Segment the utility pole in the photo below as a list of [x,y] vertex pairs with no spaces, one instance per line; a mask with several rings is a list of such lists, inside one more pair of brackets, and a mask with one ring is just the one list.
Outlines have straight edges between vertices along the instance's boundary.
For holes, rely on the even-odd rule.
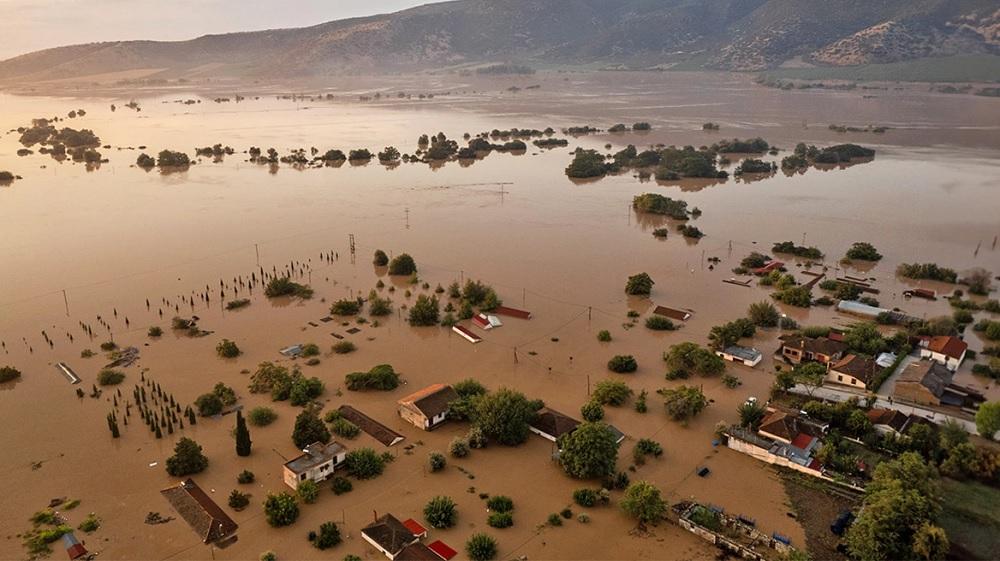
[[257,265],[259,268],[260,264],[259,249],[259,245],[255,242],[255,248]]
[[68,299],[67,294],[65,289],[62,290],[62,291],[64,298],[64,302],[66,311],[66,315],[68,316],[70,315],[68,303]]

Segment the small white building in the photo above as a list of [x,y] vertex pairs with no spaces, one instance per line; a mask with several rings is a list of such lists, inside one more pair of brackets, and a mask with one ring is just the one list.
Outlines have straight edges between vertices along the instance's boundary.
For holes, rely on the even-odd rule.
[[283,481],[290,487],[294,489],[303,481],[310,480],[316,482],[321,482],[332,476],[335,470],[346,458],[347,449],[342,445],[334,441],[327,444],[317,442],[308,446],[303,450],[303,454],[284,464],[283,469]]
[[734,345],[725,348],[724,350],[716,351],[715,354],[724,359],[750,367],[754,367],[762,361],[763,357],[762,353],[758,349]]

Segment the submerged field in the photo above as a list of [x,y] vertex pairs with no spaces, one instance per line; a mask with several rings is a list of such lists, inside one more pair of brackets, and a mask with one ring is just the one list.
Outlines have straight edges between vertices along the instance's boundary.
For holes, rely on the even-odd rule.
[[[87,114],[65,124],[93,129],[110,148],[100,150],[109,161],[93,169],[37,154],[19,157],[16,131],[0,139],[0,166],[24,177],[0,189],[0,363],[18,366],[23,380],[0,386],[0,407],[18,427],[1,435],[5,533],[0,549],[18,557],[29,517],[59,496],[83,501],[70,518],[75,525],[90,511],[104,519],[86,546],[108,558],[251,558],[271,548],[284,558],[330,558],[309,545],[305,535],[327,519],[339,522],[345,541],[332,554],[379,558],[358,535],[375,512],[415,518],[432,495],[449,494],[459,505],[459,524],[431,534],[459,550],[471,533],[487,530],[499,540],[500,558],[571,559],[708,559],[715,553],[679,528],[663,523],[648,535],[629,534],[635,525],[615,506],[587,508],[591,523],[544,527],[547,517],[572,503],[572,490],[598,483],[573,481],[550,459],[551,443],[534,436],[518,448],[491,446],[429,474],[426,455],[468,431],[467,423],[451,423],[425,434],[398,418],[395,400],[428,384],[474,377],[492,390],[507,385],[575,417],[594,383],[613,377],[649,394],[649,413],[639,414],[631,405],[606,409],[607,420],[626,433],[618,469],[656,484],[670,501],[694,498],[756,519],[759,527],[805,541],[778,474],[747,457],[713,445],[715,423],[732,421],[745,397],[767,395],[777,330],[761,330],[753,342],[768,358],[755,370],[730,366],[743,385],[729,390],[717,379],[697,380],[713,403],[686,427],[667,419],[655,390],[681,384],[664,380],[663,350],[680,341],[706,342],[709,327],[744,315],[748,304],[768,298],[767,290],[722,284],[745,254],[788,239],[822,248],[832,270],[876,278],[881,304],[926,317],[949,313],[948,303],[904,300],[901,291],[912,286],[944,287],[896,279],[899,262],[935,262],[961,270],[975,266],[1000,271],[995,204],[1000,100],[886,92],[868,100],[859,92],[784,92],[754,86],[742,77],[673,75],[549,75],[517,79],[542,88],[511,93],[507,77],[492,82],[420,84],[440,94],[424,102],[390,97],[409,83],[342,85],[333,100],[276,100],[272,90],[238,103],[213,103],[220,92],[206,92],[201,104],[175,104],[200,92],[104,93],[102,98],[2,97],[3,131],[29,124],[31,119],[84,108]],[[259,506],[268,492],[282,491],[281,464],[297,452],[289,436],[298,408],[247,391],[249,375],[262,360],[291,365],[277,350],[298,343],[316,343],[322,351],[319,364],[301,369],[325,382],[324,409],[351,404],[405,436],[385,474],[337,497],[327,487],[292,528],[270,529]],[[843,168],[722,181],[641,182],[631,172],[575,183],[563,173],[575,147],[709,144],[723,138],[755,136],[789,151],[799,141],[825,145],[852,141],[878,150],[874,162]],[[279,415],[271,426],[251,429],[254,452],[246,459],[233,454],[232,417],[207,419],[159,441],[141,426],[129,426],[113,441],[105,425],[113,393],[80,399],[53,365],[64,360],[80,375],[88,392],[106,359],[97,346],[110,339],[141,349],[140,362],[125,369],[124,394],[145,375],[186,405],[220,381],[235,389],[244,408],[270,404]],[[378,164],[299,169],[246,162],[249,147],[381,150],[389,144],[412,154],[419,134],[443,132],[450,138],[495,129],[600,125],[651,122],[652,132],[569,136],[566,148],[490,155],[469,165]],[[147,512],[175,515],[157,491],[175,482],[162,469],[176,436],[191,436],[203,446],[211,466],[195,479],[223,505],[243,468],[256,472],[250,508],[230,515],[240,524],[239,542],[222,551],[204,548],[183,521],[145,525]],[[438,286],[473,278],[492,285],[506,304],[533,311],[532,320],[508,319],[475,347],[445,328],[408,326],[403,308]],[[693,223],[708,235],[700,240],[652,237],[652,230],[675,223],[631,210],[632,197],[648,191],[682,199],[704,211]],[[233,291],[233,278],[290,266],[316,291],[312,300],[265,299],[260,289]],[[233,146],[236,153],[169,174],[133,167],[141,147],[187,151],[217,143]],[[322,322],[333,300],[366,295],[381,279],[396,311],[378,322]],[[405,384],[391,393],[346,391],[344,374],[387,362],[401,372]],[[627,311],[647,315],[655,303],[694,311],[680,330],[656,333],[630,321]],[[415,256],[420,283],[389,277],[371,264],[374,249]],[[490,530],[480,493],[509,495],[517,505],[513,528]],[[837,261],[854,241],[871,241],[886,258],[875,267],[846,268]],[[826,308],[782,309],[801,323],[846,325],[855,320]],[[639,438],[657,439],[666,451],[629,472],[632,447]],[[625,278],[645,270],[656,282],[649,300],[624,295]],[[173,315],[197,315],[209,336],[192,338],[168,328]],[[604,366],[616,354],[632,354],[640,366],[634,374],[612,374]],[[832,132],[830,123],[889,125],[886,134]],[[236,359],[218,359],[214,346],[224,337],[235,341],[244,352]],[[995,397],[997,389],[965,369],[958,376]],[[357,352],[333,354],[334,333],[356,343]],[[237,296],[251,299],[249,307],[227,312],[222,303]],[[386,448],[364,434],[346,446]],[[381,87],[383,101],[357,102]],[[150,325],[165,329],[160,339],[146,337]],[[718,133],[700,130],[706,120],[721,124]],[[611,342],[597,342],[599,330],[610,330]],[[122,108],[134,96],[143,110]],[[694,475],[700,466],[711,467],[709,478]],[[92,339],[80,323],[95,326]]]

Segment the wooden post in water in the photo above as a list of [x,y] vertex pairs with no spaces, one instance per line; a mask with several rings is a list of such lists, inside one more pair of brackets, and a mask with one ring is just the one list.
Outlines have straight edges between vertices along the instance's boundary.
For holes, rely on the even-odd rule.
[[64,297],[64,301],[67,318],[70,315],[68,303],[68,299],[67,294],[65,289],[63,289],[62,292]]

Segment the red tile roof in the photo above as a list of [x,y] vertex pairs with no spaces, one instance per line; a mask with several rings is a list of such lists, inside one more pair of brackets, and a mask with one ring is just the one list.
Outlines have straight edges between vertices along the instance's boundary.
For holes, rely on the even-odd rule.
[[499,306],[495,308],[494,313],[522,319],[531,319],[531,312],[514,308],[503,306]]
[[445,561],[448,561],[457,555],[457,551],[441,541],[437,540],[427,545],[429,548]]
[[961,358],[968,348],[968,344],[956,337],[950,336],[936,336],[930,338],[927,348],[933,352],[939,353],[955,359]]
[[427,529],[414,519],[411,518],[404,521],[403,520],[403,524],[409,531],[415,535],[427,534]]
[[792,440],[791,445],[797,448],[804,449],[808,448],[808,447],[815,438],[811,436],[803,433],[800,433]]

